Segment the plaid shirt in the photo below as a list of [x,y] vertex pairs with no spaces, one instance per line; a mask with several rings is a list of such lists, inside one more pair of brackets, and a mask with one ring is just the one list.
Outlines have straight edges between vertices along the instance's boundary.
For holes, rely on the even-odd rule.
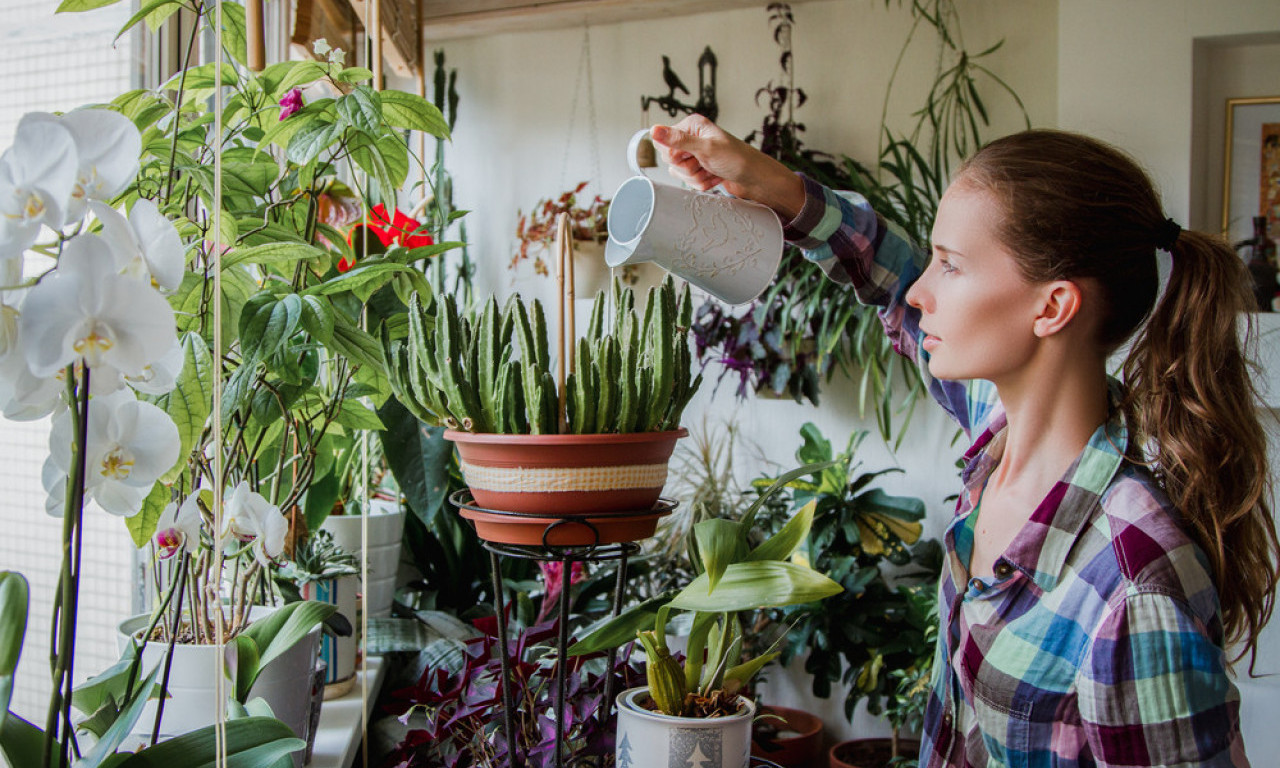
[[995,564],[992,580],[969,578],[973,505],[1003,452],[1006,417],[991,383],[942,381],[928,376],[928,354],[920,349],[919,312],[905,304],[905,291],[922,271],[925,255],[880,219],[860,196],[834,192],[805,177],[807,204],[785,233],[835,280],[852,284],[861,301],[881,306],[880,317],[897,351],[917,361],[932,394],[971,437],[956,514],[945,534],[947,566],[939,588],[940,636],[921,752],[921,765],[984,768],[988,766],[1248,766],[1239,729],[1239,696],[1227,673],[1218,601],[1204,555],[1180,528],[1177,511],[1146,469],[1124,459],[1129,439],[1118,415],[1102,425]]

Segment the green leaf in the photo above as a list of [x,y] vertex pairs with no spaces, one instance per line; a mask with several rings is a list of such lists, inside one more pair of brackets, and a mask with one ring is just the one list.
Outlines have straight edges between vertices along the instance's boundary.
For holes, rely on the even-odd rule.
[[[236,652],[237,670],[236,701],[242,703],[246,701],[252,684],[261,670],[261,650],[256,640],[244,633],[233,638]],[[249,680],[248,684],[241,684],[245,680]]]
[[[180,439],[179,459],[171,470],[161,477],[161,482],[172,483],[183,470],[188,457],[200,438],[211,410],[213,363],[207,344],[196,332],[185,332],[180,342],[183,351],[184,363],[173,390],[155,399],[155,404],[167,413],[178,428]],[[142,547],[146,540],[139,541],[135,531],[134,538],[136,546]]]
[[709,581],[709,589],[714,589],[728,566],[732,563],[741,561],[747,553],[746,530],[739,522],[725,519],[713,518],[696,523],[693,530],[700,557]]
[[79,12],[91,10],[115,4],[121,0],[63,0],[54,13]]
[[448,251],[463,247],[465,244],[461,242],[444,242],[430,245],[417,247],[405,250],[401,249],[394,249],[389,252],[389,257],[404,263],[408,263],[427,258],[431,258]]
[[[72,705],[83,713],[95,713],[110,702],[117,702],[125,698],[125,694],[134,660],[137,656],[138,644],[129,642],[119,660],[102,672],[92,677],[72,690]],[[135,691],[140,690],[135,685]]]
[[140,511],[136,514],[124,520],[136,548],[142,549],[154,534],[160,517],[164,509],[171,500],[171,489],[162,482],[156,482],[144,501]]
[[785,561],[807,537],[812,524],[816,507],[816,500],[811,500],[806,504],[776,533],[749,553],[746,561],[757,561],[770,560]]
[[667,594],[651,598],[626,610],[618,616],[603,620],[588,628],[583,637],[566,650],[570,656],[584,655],[614,648],[635,640],[638,631],[652,628],[659,609],[668,604],[671,596]]
[[334,100],[329,98],[315,100],[285,120],[279,120],[264,131],[263,135],[259,140],[259,151],[265,150],[268,145],[275,144],[284,148],[301,129],[318,121],[331,124],[335,114],[333,108]]
[[378,417],[376,413],[357,401],[349,399],[343,399],[336,421],[344,426],[354,430],[362,430],[379,431],[385,428],[382,422]]
[[[217,69],[214,62],[196,66],[185,70],[185,79],[183,72],[177,73],[161,86],[161,90],[177,90],[180,82],[188,92],[196,90],[211,89],[215,87],[215,80]],[[221,85],[236,86],[238,82],[234,68],[224,63],[221,74]]]
[[41,762],[45,738],[43,731],[15,714],[7,712],[7,716],[0,720],[0,756],[4,757],[10,766],[38,766]]
[[286,605],[266,616],[251,623],[241,636],[251,638],[260,650],[259,662],[256,668],[250,670],[247,676],[242,665],[237,681],[237,699],[243,703],[262,669],[273,660],[291,648],[336,611],[336,606],[310,601],[303,601]]
[[892,496],[877,488],[860,495],[858,499],[876,510],[905,521],[918,521],[924,518],[926,511],[924,502],[920,498],[910,497]]
[[274,100],[279,101],[286,93],[294,88],[309,84],[325,76],[326,68],[315,60],[301,60],[299,61],[285,61],[268,65],[257,77],[264,91]]
[[244,264],[258,264],[276,267],[323,257],[326,253],[321,249],[303,242],[290,241],[286,242],[273,242],[260,245],[236,248],[223,256],[222,261],[223,270]]
[[383,119],[388,125],[397,128],[422,131],[441,139],[449,139],[449,129],[446,121],[436,106],[423,97],[405,92],[388,90],[381,93]]
[[156,679],[164,665],[157,665],[137,689],[139,693],[133,699],[96,743],[91,751],[76,762],[77,768],[97,768],[106,760],[114,755],[117,749],[129,735],[142,713],[149,699],[149,694],[154,688]]
[[369,81],[373,78],[374,73],[367,68],[354,66],[345,68],[335,76],[335,80],[346,83],[357,83]]
[[335,351],[345,356],[354,363],[380,371],[383,366],[381,345],[374,337],[359,328],[340,311],[334,314],[335,323],[332,342],[329,346]]
[[302,315],[301,320],[303,328],[317,340],[326,345],[330,343],[334,330],[334,308],[327,297],[309,296],[302,296]]
[[[305,748],[305,742],[295,737],[289,726],[274,718],[250,717],[225,722],[226,768],[271,768],[280,757]],[[165,741],[137,753],[115,768],[215,768],[221,768],[215,754],[216,742],[215,726],[211,725]]]
[[[179,10],[182,6],[181,0],[147,0],[141,7],[120,29],[115,36],[117,40],[138,23],[145,19],[148,27],[152,31],[157,30],[164,20]],[[109,0],[113,3],[118,0]]]
[[4,726],[12,693],[15,673],[23,645],[28,614],[29,596],[28,584],[23,576],[15,572],[3,571],[0,575],[0,729]]
[[304,295],[333,295],[349,291],[363,303],[375,292],[389,282],[398,273],[409,271],[413,268],[394,262],[382,261],[364,263],[337,277],[307,289]]
[[670,602],[673,607],[686,610],[717,612],[733,612],[814,602],[843,591],[839,585],[824,575],[804,566],[793,563],[770,560],[731,564],[713,592],[709,587],[709,579],[705,573],[698,576]]
[[373,138],[379,137],[382,118],[382,103],[378,94],[366,85],[361,85],[337,100],[336,107],[340,119],[353,128]]
[[[222,41],[224,46],[233,59],[242,65],[247,65],[247,26],[244,6],[234,2],[219,2],[217,6],[221,7],[223,32]],[[210,10],[206,17],[211,25],[216,21],[217,15],[215,10]]]
[[287,294],[280,298],[268,291],[261,291],[250,299],[241,316],[240,333],[241,349],[244,356],[261,360],[274,353],[297,329],[301,320],[302,300],[298,294]]
[[[342,134],[343,126],[320,117],[301,126],[288,141],[286,156],[292,162],[298,165],[305,165],[316,159],[321,153],[335,142]],[[298,118],[297,114],[283,122],[288,123]]]

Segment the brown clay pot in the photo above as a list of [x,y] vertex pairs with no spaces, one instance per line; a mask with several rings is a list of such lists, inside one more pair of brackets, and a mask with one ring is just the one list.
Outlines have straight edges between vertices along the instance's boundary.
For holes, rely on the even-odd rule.
[[560,517],[571,514],[651,511],[666,481],[668,465],[676,440],[689,434],[684,429],[664,432],[574,435],[514,435],[480,434],[449,430],[443,435],[457,444],[463,474],[478,507],[488,510]]
[[[859,739],[837,743],[829,751],[829,768],[884,768],[892,758],[892,740],[887,738]],[[913,757],[918,756],[920,744],[918,740],[899,738],[898,745],[900,756]]]
[[660,517],[670,514],[672,505],[661,505],[648,513],[630,514],[582,515],[568,518],[538,517],[490,511],[464,506],[460,508],[460,515],[474,523],[478,538],[495,543],[534,546],[551,546],[566,547],[599,545],[635,541],[652,536]]
[[[754,731],[751,755],[765,759],[785,768],[808,768],[819,764],[821,753],[823,722],[818,716],[800,709],[772,706],[763,706],[756,724],[757,730],[761,723],[771,723],[782,731],[789,732],[793,735],[782,735],[771,740],[776,749],[767,749],[763,740],[758,739]],[[782,723],[773,718],[773,714],[782,718]]]

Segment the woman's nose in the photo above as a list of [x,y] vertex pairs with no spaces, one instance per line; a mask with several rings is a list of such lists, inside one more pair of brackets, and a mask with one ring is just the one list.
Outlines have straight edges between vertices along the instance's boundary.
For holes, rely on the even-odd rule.
[[927,274],[927,272],[917,279],[908,290],[905,296],[907,304],[924,312],[930,311],[926,307],[926,300],[928,295],[924,286]]

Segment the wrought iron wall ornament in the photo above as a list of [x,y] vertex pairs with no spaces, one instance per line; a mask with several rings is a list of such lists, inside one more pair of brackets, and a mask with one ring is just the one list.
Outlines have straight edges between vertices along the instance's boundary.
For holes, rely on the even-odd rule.
[[642,110],[647,114],[650,104],[654,104],[673,118],[683,114],[700,114],[715,122],[718,115],[718,105],[716,99],[716,76],[717,58],[708,45],[698,60],[698,94],[696,104],[687,104],[678,100],[677,91],[691,95],[681,78],[671,67],[670,57],[662,55],[663,65],[662,75],[669,92],[662,96],[641,96]]

